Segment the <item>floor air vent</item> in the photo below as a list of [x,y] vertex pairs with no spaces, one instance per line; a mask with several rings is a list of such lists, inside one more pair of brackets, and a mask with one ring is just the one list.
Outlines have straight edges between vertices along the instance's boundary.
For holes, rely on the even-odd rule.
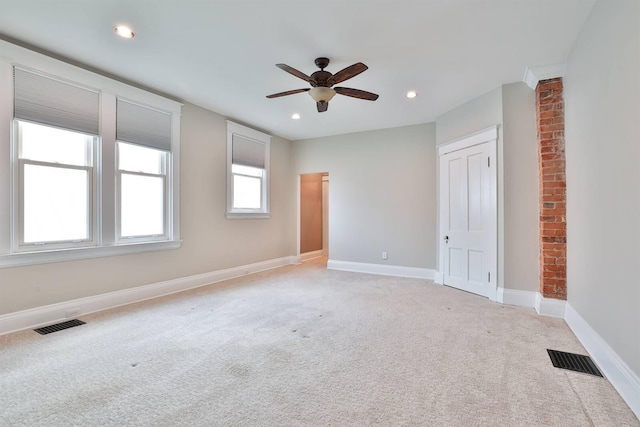
[[554,367],[588,374],[601,377],[603,376],[589,356],[587,356],[547,349],[547,351]]
[[66,329],[85,324],[86,322],[76,319],[71,320],[55,324],[33,330],[42,335],[44,335]]

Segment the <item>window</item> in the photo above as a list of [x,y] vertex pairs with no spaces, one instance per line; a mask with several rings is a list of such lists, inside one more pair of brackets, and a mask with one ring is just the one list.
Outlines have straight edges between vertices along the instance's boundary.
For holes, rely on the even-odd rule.
[[117,99],[117,151],[118,241],[159,240],[167,239],[168,233],[166,218],[168,214],[167,171],[170,160],[171,122],[170,114],[121,99]]
[[255,167],[245,166],[238,164],[232,164],[233,188],[233,210],[239,210],[243,209],[250,210],[260,210],[262,207],[263,181],[265,176],[264,169]]
[[18,142],[18,163],[19,235],[18,250],[32,250],[39,246],[48,245],[47,249],[57,246],[77,246],[91,244],[94,240],[94,223],[93,204],[94,196],[93,183],[95,179],[94,158],[95,137],[88,135],[37,124],[16,120],[16,134]]
[[14,251],[23,251],[92,245],[95,241],[94,183],[95,179],[94,154],[99,125],[99,94],[96,90],[16,67],[13,71],[14,77],[14,140],[17,168],[14,215],[16,214]]
[[0,139],[0,206],[0,268],[175,248],[180,247],[179,218],[179,164],[180,104],[167,99],[11,44],[0,40],[0,47],[14,62],[0,61]]
[[227,218],[269,218],[269,170],[270,136],[227,120]]
[[125,143],[118,142],[118,174],[117,178],[119,199],[118,219],[120,240],[126,239],[130,241],[136,240],[161,239],[166,237],[166,226],[165,221],[167,206],[166,165],[168,153],[163,151],[148,148]]

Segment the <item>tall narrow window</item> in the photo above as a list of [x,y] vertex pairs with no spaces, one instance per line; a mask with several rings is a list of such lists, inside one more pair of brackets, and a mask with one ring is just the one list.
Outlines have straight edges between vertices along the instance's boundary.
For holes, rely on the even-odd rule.
[[118,237],[120,242],[131,241],[163,240],[169,238],[168,217],[170,209],[170,195],[168,181],[168,174],[170,158],[171,124],[171,114],[119,99],[117,105],[117,153]]
[[227,218],[269,218],[269,193],[268,191],[270,136],[232,122],[227,121],[228,135],[228,159]]
[[29,251],[91,245],[95,244],[97,238],[95,229],[96,217],[94,184],[96,175],[94,166],[98,129],[99,93],[92,90],[15,67],[14,72],[14,125],[17,160],[17,193],[16,250]]
[[118,176],[120,200],[120,237],[127,239],[145,237],[158,237],[165,236],[166,198],[167,187],[166,182],[166,161],[167,153],[163,151],[135,145],[118,142]]
[[17,121],[17,132],[19,143],[19,186],[21,233],[21,245],[39,245],[56,242],[87,242],[92,240],[92,224],[93,155],[94,137],[79,133],[21,121]]

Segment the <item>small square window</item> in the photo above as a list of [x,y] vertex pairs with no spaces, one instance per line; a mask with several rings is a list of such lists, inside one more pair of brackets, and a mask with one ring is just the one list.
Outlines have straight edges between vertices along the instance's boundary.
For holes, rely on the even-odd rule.
[[264,169],[253,168],[240,165],[232,165],[233,185],[233,209],[251,209],[260,210],[262,207],[262,182],[264,174]]
[[90,195],[88,185],[90,181],[88,171],[81,169],[74,169],[44,165],[25,164],[23,171],[23,238],[24,244],[44,242],[80,241],[89,239]]

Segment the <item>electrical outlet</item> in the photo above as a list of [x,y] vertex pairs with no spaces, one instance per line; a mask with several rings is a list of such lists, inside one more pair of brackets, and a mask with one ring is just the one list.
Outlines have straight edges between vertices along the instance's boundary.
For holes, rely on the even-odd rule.
[[387,260],[388,256],[386,251],[383,251],[382,254],[382,258],[383,260]]

